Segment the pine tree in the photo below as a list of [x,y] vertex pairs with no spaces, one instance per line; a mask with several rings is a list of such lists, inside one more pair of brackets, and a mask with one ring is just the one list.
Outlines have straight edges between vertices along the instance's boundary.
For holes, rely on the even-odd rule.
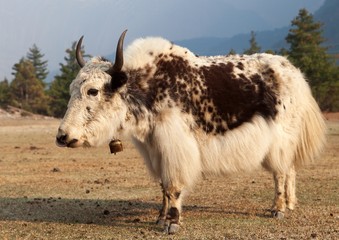
[[305,9],[301,9],[297,17],[293,19],[291,23],[292,27],[287,35],[286,40],[290,45],[290,49],[286,52],[289,59],[296,67],[300,68],[307,78],[310,83],[314,94],[318,102],[323,109],[328,108],[331,100],[324,96],[328,94],[332,84],[338,81],[338,68],[335,64],[334,60],[327,52],[328,48],[324,46],[325,40],[322,36],[323,30],[322,31],[323,24],[319,22],[315,22],[312,15]]
[[47,69],[47,65],[48,61],[47,60],[43,60],[44,54],[41,53],[39,48],[35,45],[37,44],[32,44],[34,45],[30,48],[28,53],[27,54],[27,59],[30,60],[35,68],[35,74],[36,76],[43,85],[45,86],[45,82],[44,81],[49,73]]
[[23,58],[13,66],[14,73],[13,71],[14,78],[10,84],[10,96],[11,104],[15,106],[31,112],[36,113],[47,115],[48,113],[48,98],[44,91],[44,88],[42,84],[35,74],[35,69],[33,65],[29,60]]
[[[76,61],[76,55],[75,50],[76,46],[76,42],[72,43],[72,47],[66,50],[66,54],[67,54],[64,58],[66,64],[60,63],[60,74],[56,76],[50,87],[48,93],[51,98],[51,112],[53,116],[58,117],[62,117],[67,109],[67,105],[70,97],[69,92],[69,87],[72,81],[75,79],[80,68]],[[82,49],[83,56],[85,56],[83,51]]]
[[261,48],[256,41],[256,36],[254,32],[255,31],[251,31],[251,37],[249,43],[250,41],[250,48],[246,50],[244,50],[244,54],[248,54],[249,55],[253,54],[258,53],[261,51]]
[[6,78],[4,80],[0,82],[0,107],[5,108],[6,108],[10,101],[9,83]]
[[290,44],[290,50],[287,51],[288,57],[294,65],[300,68],[306,75],[310,82],[311,86],[315,86],[320,84],[329,78],[328,74],[334,69],[331,69],[334,62],[332,58],[327,53],[328,48],[321,45],[326,41],[322,36],[322,28],[323,24],[319,22],[315,22],[312,15],[305,9],[301,9],[298,16],[292,20],[292,26],[285,40]]
[[228,54],[227,53],[228,56],[232,55],[236,55],[237,54],[235,50],[233,48],[231,49],[230,50]]

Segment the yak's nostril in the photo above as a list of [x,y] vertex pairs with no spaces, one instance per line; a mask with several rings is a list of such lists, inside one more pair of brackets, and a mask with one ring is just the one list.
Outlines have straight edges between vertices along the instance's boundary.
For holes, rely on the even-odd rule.
[[67,134],[62,135],[56,137],[56,142],[58,146],[63,147],[67,146]]

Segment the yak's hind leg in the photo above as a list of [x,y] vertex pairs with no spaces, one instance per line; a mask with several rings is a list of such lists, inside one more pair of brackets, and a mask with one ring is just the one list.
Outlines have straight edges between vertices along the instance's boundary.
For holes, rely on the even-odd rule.
[[273,205],[271,210],[272,212],[272,216],[276,218],[280,219],[284,217],[284,213],[286,208],[285,189],[285,185],[286,175],[284,174],[279,173],[275,173],[273,174],[275,186],[275,195]]
[[296,195],[295,190],[296,192],[296,172],[294,166],[292,166],[289,171],[287,175],[286,173],[285,186],[285,195],[287,208],[290,210],[294,210],[295,205],[297,201]]
[[289,170],[288,173],[273,173],[275,185],[275,196],[273,205],[272,210],[272,216],[277,218],[280,219],[284,217],[284,212],[285,214],[286,207],[291,210],[293,210],[296,203],[295,184],[295,182],[296,174],[295,169],[293,165]]

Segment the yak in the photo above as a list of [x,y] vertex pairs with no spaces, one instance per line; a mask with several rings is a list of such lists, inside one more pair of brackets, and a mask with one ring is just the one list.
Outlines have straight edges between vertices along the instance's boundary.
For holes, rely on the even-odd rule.
[[282,218],[286,209],[294,209],[297,200],[295,192],[296,170],[302,166],[313,161],[319,154],[325,142],[325,122],[304,75],[284,57],[263,53],[250,55],[198,56],[188,50],[160,37],[150,37],[137,39],[124,50],[123,46],[126,30],[121,35],[117,45],[114,64],[103,57],[94,57],[85,62],[81,52],[82,36],[76,47],[76,58],[81,68],[77,76],[70,85],[70,98],[67,110],[57,132],[56,143],[62,147],[89,147],[107,144],[114,139],[129,137],[143,157],[150,174],[161,182],[163,197],[163,204],[157,221],[170,235],[180,230],[183,194],[192,188],[202,175],[225,175],[240,172],[249,172],[263,167],[274,175],[275,195],[272,208],[272,217]]

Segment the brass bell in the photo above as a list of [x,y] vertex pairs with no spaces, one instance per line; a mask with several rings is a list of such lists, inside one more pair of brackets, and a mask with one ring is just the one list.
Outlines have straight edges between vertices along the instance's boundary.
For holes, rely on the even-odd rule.
[[111,154],[112,153],[117,154],[115,153],[119,152],[123,151],[123,146],[121,141],[117,139],[112,140],[109,144]]

